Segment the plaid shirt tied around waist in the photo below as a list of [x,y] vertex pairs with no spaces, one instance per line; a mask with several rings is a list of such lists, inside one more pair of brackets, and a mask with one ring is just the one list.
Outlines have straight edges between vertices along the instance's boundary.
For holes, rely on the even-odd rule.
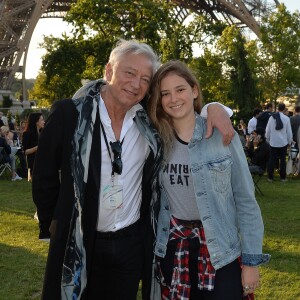
[[[215,270],[211,263],[210,256],[207,248],[204,230],[201,222],[199,220],[199,226],[192,228],[187,227],[174,217],[171,215],[169,241],[174,240],[178,240],[176,247],[171,285],[170,287],[165,283],[161,271],[161,294],[163,300],[189,300],[190,296],[191,286],[189,271],[189,239],[198,238],[200,243],[198,258],[198,289],[212,291],[214,287],[216,271]],[[241,298],[244,300],[254,300],[254,295],[250,294]]]
[[200,243],[198,259],[198,289],[212,290],[214,289],[215,271],[210,261],[210,257],[206,245],[204,230],[202,224],[197,228],[188,228],[181,224],[179,220],[172,216],[170,223],[170,231],[169,240],[179,239],[178,240],[175,253],[173,273],[170,287],[165,284],[162,277],[162,299],[166,300],[169,299],[176,300],[174,299],[188,300],[190,296],[191,286],[189,272],[189,239],[198,238]]

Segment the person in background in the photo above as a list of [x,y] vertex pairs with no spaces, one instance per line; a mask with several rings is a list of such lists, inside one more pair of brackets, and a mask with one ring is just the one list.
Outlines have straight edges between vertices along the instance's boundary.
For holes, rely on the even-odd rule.
[[0,127],[3,126],[8,126],[8,122],[7,117],[3,114],[4,113],[0,111],[0,122],[1,126]]
[[[265,109],[258,117],[256,126],[262,128],[266,129],[267,124],[270,117],[273,113],[274,109],[274,104],[271,102],[270,102],[266,104]],[[249,133],[250,135],[250,132]]]
[[0,111],[0,128],[3,126],[5,126],[3,120],[2,121],[3,114],[4,113]]
[[247,134],[247,126],[245,122],[243,122],[245,121],[241,119],[239,122],[238,126],[238,130],[242,131],[245,137]]
[[38,112],[34,112],[29,114],[26,125],[25,129],[22,136],[22,147],[27,159],[28,177],[28,181],[32,181],[32,174],[34,165],[35,157],[38,148],[38,144],[39,136],[41,131],[44,127],[45,123],[42,113]]
[[[156,241],[154,249],[157,261],[157,274],[161,287],[161,299],[241,300],[243,295],[248,299],[259,285],[259,270],[258,266],[269,261],[269,255],[262,253],[263,232],[264,228],[260,210],[255,198],[253,182],[239,138],[235,135],[229,146],[223,146],[221,133],[216,128],[210,140],[204,138],[207,123],[199,114],[201,110],[202,102],[201,90],[195,77],[185,64],[179,61],[171,61],[162,65],[156,73],[151,84],[148,105],[149,116],[160,134],[164,143],[164,158],[157,181],[153,184],[152,215],[153,225],[156,229]],[[153,290],[157,290],[154,283]]]
[[[41,132],[44,127],[45,123],[42,113],[38,112],[34,112],[29,114],[26,125],[22,137],[22,147],[24,152],[26,156],[28,173],[27,171],[27,179],[31,182],[32,180],[35,157],[38,147],[38,143],[39,137]],[[38,220],[37,210],[34,215],[34,219]],[[46,240],[48,240],[48,236]]]
[[1,151],[0,155],[1,159],[1,163],[9,163],[11,168],[11,180],[13,181],[22,180],[22,176],[21,178],[16,172],[16,166],[15,155],[11,153],[11,148],[6,138],[2,136],[0,136],[0,147],[3,148]]
[[19,158],[20,165],[21,169],[18,170],[19,176],[20,174],[22,178],[27,178],[27,168],[26,159],[23,151],[21,147],[20,146],[20,142],[19,137],[17,133],[10,130],[8,126],[2,126],[1,128],[1,132],[2,136],[6,138],[9,145],[10,145],[11,149],[11,153]]
[[299,149],[300,148],[297,139],[297,134],[300,127],[300,106],[296,106],[295,109],[295,113],[290,119],[292,131],[293,137],[293,141],[297,142],[296,143],[296,147]]
[[298,162],[296,164],[296,170],[294,174],[296,176],[298,176],[300,173],[300,150],[299,152],[300,145],[299,147],[300,143],[300,128],[299,126],[297,133],[296,139],[298,146],[298,154],[297,159],[298,157]]
[[[151,80],[159,64],[158,57],[147,44],[134,41],[121,40],[112,51],[105,69],[105,80],[100,79],[89,83],[76,92],[72,99],[57,101],[53,107],[40,137],[33,175],[33,198],[37,207],[41,234],[51,232],[51,238],[43,290],[41,299],[46,300],[72,299],[135,300],[141,277],[143,298],[148,300],[152,261],[152,236],[149,211],[152,179],[159,168],[162,156],[161,140],[140,103],[147,94]],[[218,105],[211,105],[208,111],[213,124],[218,121],[224,134],[226,145],[230,142],[233,130],[227,113]]]
[[253,113],[253,117],[249,120],[247,128],[248,134],[249,135],[256,129],[257,123],[257,119],[260,115],[262,112],[262,110],[260,109],[254,109]]
[[12,131],[10,130],[8,126],[2,126],[0,127],[1,129],[1,135],[7,139],[8,144],[12,147],[18,143],[18,138],[17,134],[16,134]]
[[249,164],[249,169],[251,173],[255,173],[257,174],[264,173],[267,167],[267,165],[269,160],[270,152],[270,147],[268,143],[266,142],[265,133],[265,129],[258,127],[256,129],[252,131],[252,133],[246,143],[246,147],[247,154],[250,159]]
[[287,147],[292,143],[293,139],[292,131],[291,127],[290,118],[283,114],[285,107],[285,103],[278,103],[278,112],[274,113],[268,122],[266,129],[266,139],[270,146],[270,156],[268,168],[268,181],[272,182],[274,178],[274,167],[279,157],[280,163],[280,178],[282,182],[287,181],[286,176],[286,163]]

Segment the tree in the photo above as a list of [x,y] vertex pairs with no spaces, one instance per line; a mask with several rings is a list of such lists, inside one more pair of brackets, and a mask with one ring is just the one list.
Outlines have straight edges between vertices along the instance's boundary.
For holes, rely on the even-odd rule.
[[300,87],[300,15],[298,11],[290,13],[283,4],[278,6],[278,10],[271,13],[268,17],[264,19],[261,28],[261,41],[257,41],[258,52],[257,59],[258,78],[261,88],[264,92],[265,97],[270,99],[275,102],[278,97],[286,92],[287,88]]
[[224,73],[222,69],[223,67],[224,59],[219,55],[213,52],[207,48],[202,56],[198,58],[194,58],[191,62],[190,65],[199,81],[203,95],[204,102],[207,103],[215,101],[221,102],[230,106],[234,106],[228,101],[229,83],[230,85],[229,79]]
[[41,103],[50,105],[55,100],[72,96],[77,89],[81,86],[81,79],[87,79],[92,80],[103,76],[104,67],[108,60],[110,52],[113,46],[119,38],[143,40],[150,44],[157,51],[160,47],[160,37],[159,33],[165,30],[165,22],[168,22],[168,11],[165,5],[154,1],[122,1],[122,2],[107,0],[79,0],[71,9],[66,20],[74,24],[75,29],[72,37],[63,36],[62,38],[45,37],[43,45],[47,52],[42,61],[42,74],[38,78],[35,88],[31,91],[31,95]]
[[9,108],[11,107],[13,103],[12,102],[12,98],[11,100],[10,96],[3,96],[3,100],[2,105],[3,108]]
[[245,47],[246,41],[239,29],[235,26],[228,26],[223,32],[221,37],[218,42],[218,49],[224,57],[228,67],[227,72],[230,79],[230,88],[227,96],[232,100],[237,110],[237,117],[240,119],[244,119],[248,120],[251,116],[253,109],[259,105],[258,96],[258,92],[255,81],[247,60],[248,54]]

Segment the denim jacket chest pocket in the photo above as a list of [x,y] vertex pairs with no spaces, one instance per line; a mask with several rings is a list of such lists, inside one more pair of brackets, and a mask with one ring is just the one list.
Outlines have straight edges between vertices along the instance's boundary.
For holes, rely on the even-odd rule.
[[224,193],[230,188],[231,180],[231,171],[232,161],[230,157],[226,157],[217,160],[208,162],[207,165],[208,170],[212,180],[213,186],[213,187],[216,191],[220,193]]

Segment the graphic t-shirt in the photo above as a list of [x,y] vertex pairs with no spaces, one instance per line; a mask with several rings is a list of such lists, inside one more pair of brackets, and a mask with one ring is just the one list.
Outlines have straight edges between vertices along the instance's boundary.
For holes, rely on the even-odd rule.
[[163,167],[162,182],[167,194],[170,204],[171,214],[179,219],[186,220],[199,220],[200,218],[195,196],[193,182],[190,170],[190,164],[188,150],[188,144],[178,138],[174,142],[172,152],[167,162]]

